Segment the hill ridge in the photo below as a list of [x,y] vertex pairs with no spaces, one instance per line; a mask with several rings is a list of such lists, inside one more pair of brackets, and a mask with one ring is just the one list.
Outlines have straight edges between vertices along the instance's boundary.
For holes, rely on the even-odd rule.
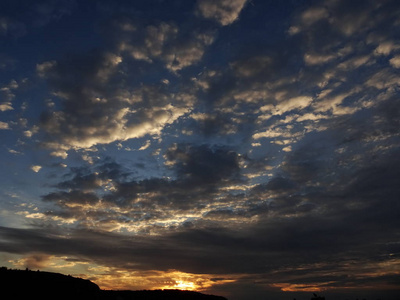
[[205,294],[195,291],[188,291],[172,289],[170,290],[139,290],[135,291],[127,290],[103,290],[96,284],[90,280],[54,272],[10,269],[1,266],[0,271],[0,287],[3,295],[10,293],[13,299],[27,299],[32,298],[45,300],[49,299],[74,300],[227,300],[225,297]]

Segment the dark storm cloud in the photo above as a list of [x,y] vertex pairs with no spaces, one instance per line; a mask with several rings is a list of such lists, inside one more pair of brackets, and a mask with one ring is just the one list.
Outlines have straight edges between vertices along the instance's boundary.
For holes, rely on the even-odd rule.
[[91,204],[95,203],[99,201],[99,199],[96,194],[88,192],[74,191],[66,192],[62,191],[60,192],[56,192],[48,194],[41,198],[45,201],[50,201],[57,202],[59,205],[63,206],[66,204],[73,204],[77,203],[84,204]]
[[[22,230],[2,228],[2,237],[8,241],[2,244],[3,251],[20,253],[39,252],[45,252],[56,255],[83,255],[103,264],[107,263],[116,267],[124,265],[135,265],[140,269],[152,269],[165,270],[177,268],[185,272],[198,273],[213,273],[217,274],[232,273],[257,273],[270,271],[285,262],[290,263],[291,259],[282,257],[282,252],[279,256],[276,251],[281,251],[300,244],[292,241],[287,242],[283,239],[291,238],[292,234],[285,234],[281,239],[276,235],[266,240],[255,239],[254,235],[247,236],[232,231],[219,228],[210,228],[171,234],[155,238],[142,236],[131,239],[115,234],[110,234],[81,231],[69,232],[67,240],[59,233],[40,230]],[[111,251],[110,245],[118,244],[118,248]],[[20,247],[25,241],[31,241],[24,247]],[[268,243],[275,243],[272,247],[267,247]],[[281,257],[280,261],[271,262],[279,257]],[[24,241],[25,236],[31,237]]]
[[106,158],[92,167],[87,166],[77,167],[72,167],[68,173],[63,176],[66,180],[60,182],[55,186],[60,189],[83,190],[94,190],[102,186],[104,181],[112,180],[119,182],[124,181],[131,173],[131,172],[110,158]]
[[[258,209],[259,221],[241,225],[241,229],[216,227],[206,222],[194,224],[190,227],[168,232],[160,236],[137,235],[131,238],[115,233],[96,232],[88,230],[69,230],[67,240],[63,237],[66,233],[44,228],[28,229],[1,228],[2,249],[8,252],[24,254],[41,252],[56,255],[82,256],[97,263],[133,269],[156,269],[161,270],[176,269],[193,273],[236,274],[247,274],[255,280],[269,284],[280,281],[288,283],[320,283],[328,287],[341,286],[356,286],[376,282],[396,282],[392,275],[363,277],[358,274],[361,262],[372,272],[377,272],[377,264],[390,261],[398,250],[393,243],[392,227],[399,227],[396,208],[399,189],[396,184],[400,165],[396,152],[382,156],[367,166],[360,166],[350,171],[351,182],[338,181],[330,187],[310,187],[297,196],[292,194],[299,192],[299,188],[288,179],[276,177],[262,189],[256,186],[247,198],[268,197],[268,193],[274,193],[276,205],[269,205],[267,210]],[[175,151],[172,157],[186,163],[198,152],[212,153],[209,148],[190,150],[183,146],[184,151]],[[189,164],[177,169],[179,175],[191,174],[203,169]],[[161,193],[178,190],[176,185],[170,190],[163,190],[163,183],[153,185],[148,180],[146,189],[154,191],[161,188]],[[315,210],[302,210],[298,204],[305,200],[315,204]],[[221,173],[235,165],[228,160],[220,164]],[[274,279],[263,279],[265,275],[274,272]],[[136,184],[138,190],[145,188],[144,181]],[[134,189],[133,182],[126,182],[128,188]],[[219,211],[225,216],[232,215],[227,211]],[[336,275],[323,275],[334,270]],[[120,187],[120,192],[127,196],[127,192]]]
[[[307,187],[302,190],[290,180],[283,177],[276,177],[263,187],[256,186],[247,197],[250,202],[252,198],[269,198],[274,195],[273,201],[267,205],[265,210],[257,208],[256,213],[261,217],[258,222],[244,226],[241,230],[210,227],[207,222],[166,234],[162,237],[140,236],[130,243],[117,234],[105,234],[121,246],[112,260],[105,255],[106,250],[102,242],[103,234],[86,232],[90,237],[91,248],[87,243],[82,243],[70,251],[93,257],[99,262],[104,260],[116,266],[129,262],[133,263],[140,262],[142,268],[178,268],[187,272],[244,273],[254,274],[278,270],[283,266],[290,266],[294,269],[298,266],[310,265],[309,272],[314,272],[312,265],[322,261],[328,264],[344,264],[348,260],[353,260],[355,256],[369,258],[371,264],[386,260],[394,249],[389,246],[392,239],[391,227],[399,225],[396,214],[397,197],[399,192],[396,182],[398,168],[388,168],[399,164],[396,153],[389,153],[368,166],[360,166],[349,174],[353,179],[344,186],[345,182],[339,181],[330,187]],[[192,187],[186,189],[177,183],[153,179],[145,181],[121,183],[112,195],[129,199],[138,193],[159,191],[161,195],[149,200],[161,203],[159,199],[178,196],[189,200]],[[217,150],[214,154],[208,147],[200,147],[193,149],[185,145],[176,148],[169,158],[177,160],[183,165],[176,164],[177,173],[184,182],[186,177],[201,179],[204,171],[209,171],[210,165],[197,166],[197,162],[190,163],[191,159],[204,155],[219,157]],[[235,156],[229,157],[216,165],[214,170],[222,176],[235,170]],[[219,210],[219,216],[240,215],[226,210]],[[45,251],[46,239],[42,237],[44,245],[29,251]],[[302,207],[307,202],[314,205],[312,210],[306,210]],[[343,279],[340,275],[336,280],[350,283],[354,278]],[[250,203],[247,212],[243,210],[242,215],[252,216]],[[198,181],[204,185],[211,184],[207,179]],[[80,233],[76,232],[76,238],[81,242]],[[55,193],[45,196],[49,198],[56,197]],[[287,214],[292,214],[291,219],[283,217]],[[19,240],[18,235],[8,238]],[[374,260],[374,253],[381,253]],[[209,213],[215,216],[217,210]],[[162,259],[157,258],[162,253]],[[324,276],[318,281],[324,281]],[[175,203],[168,201],[168,205]]]
[[213,184],[217,185],[227,181],[231,183],[240,179],[240,169],[239,164],[240,158],[236,152],[223,147],[216,147],[212,148],[207,145],[195,146],[188,144],[179,144],[172,147],[166,151],[165,155],[167,162],[172,164],[176,172],[178,179],[196,185],[206,185]]
[[[139,218],[150,219],[157,216],[161,218],[160,209],[165,206],[173,215],[174,210],[197,210],[213,202],[220,188],[244,182],[239,167],[241,158],[237,153],[225,147],[203,145],[177,144],[167,150],[164,155],[166,162],[174,176],[170,179],[153,177],[146,179],[132,178],[132,172],[127,172],[124,167],[114,161],[108,159],[91,167],[71,168],[70,172],[63,176],[64,180],[55,185],[58,190],[43,196],[43,200],[57,203],[63,210],[70,211],[68,218],[75,215],[78,221],[85,222],[87,215],[82,210],[87,211],[87,207],[76,208],[73,204],[96,204],[101,200],[103,204],[115,205],[124,209],[132,209],[126,215],[127,219],[135,220]],[[90,217],[99,222],[104,219],[104,211],[93,208]],[[107,220],[120,221],[118,215],[109,211]],[[171,214],[164,212],[164,218],[170,218]],[[53,212],[50,216],[58,213]]]
[[[68,232],[68,239],[63,238],[64,233],[59,233],[46,229],[18,229],[2,228],[3,243],[1,248],[11,252],[20,251],[17,253],[42,252],[60,255],[81,255],[92,258],[98,263],[116,266],[131,265],[135,268],[167,270],[172,268],[194,273],[211,273],[220,274],[235,273],[260,274],[275,271],[279,273],[284,265],[294,270],[298,267],[308,267],[309,272],[317,272],[312,265],[322,261],[329,267],[333,264],[346,265],[346,261],[353,261],[355,257],[369,257],[371,263],[387,260],[390,257],[385,245],[391,237],[390,232],[375,227],[355,226],[360,220],[354,219],[355,215],[343,215],[337,213],[325,212],[318,215],[311,215],[288,218],[265,218],[256,223],[245,226],[239,231],[234,228],[228,229],[207,226],[202,228],[183,229],[158,236],[138,236],[129,239],[123,235],[80,230]],[[366,210],[360,210],[356,215],[363,215]],[[380,253],[380,256],[373,259],[373,253]],[[346,272],[356,272],[350,267]],[[108,247],[118,244],[118,248]],[[30,242],[26,243],[26,236]],[[113,255],[109,256],[111,249]],[[324,281],[323,277],[318,281]]]
[[[192,119],[188,121],[188,128],[190,128],[191,132],[201,133],[208,137],[209,136],[224,136],[232,134],[241,133],[244,131],[244,127],[248,124],[244,118],[238,122],[234,115],[230,113],[226,113],[218,111],[213,111],[208,113],[197,115],[191,115]],[[251,121],[251,116],[248,120]]]

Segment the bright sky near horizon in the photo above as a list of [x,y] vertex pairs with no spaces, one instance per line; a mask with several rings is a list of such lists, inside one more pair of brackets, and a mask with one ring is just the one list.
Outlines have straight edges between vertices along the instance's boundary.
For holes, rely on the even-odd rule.
[[314,292],[330,295],[357,295],[361,298],[399,299],[400,292],[400,2],[395,0],[367,1],[326,0],[322,1],[208,0],[79,1],[75,0],[1,0],[0,9],[0,265],[53,271],[88,278],[104,289],[142,289],[165,288],[193,289],[225,296],[231,300],[258,299],[307,299]]

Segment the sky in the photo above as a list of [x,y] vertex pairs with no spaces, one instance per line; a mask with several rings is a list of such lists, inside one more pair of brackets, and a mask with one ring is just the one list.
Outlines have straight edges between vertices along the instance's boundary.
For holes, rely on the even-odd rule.
[[187,289],[225,296],[230,300],[259,299],[309,299],[313,292],[330,299],[361,298],[399,299],[400,291],[400,1],[361,1],[330,0],[320,1],[290,0],[148,0],[144,1],[2,0],[0,6],[0,264],[12,268],[51,271],[90,279],[104,289]]

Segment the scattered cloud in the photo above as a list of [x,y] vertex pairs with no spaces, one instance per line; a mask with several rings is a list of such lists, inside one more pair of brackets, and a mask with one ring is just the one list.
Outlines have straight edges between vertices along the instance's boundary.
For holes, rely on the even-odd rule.
[[6,130],[10,129],[9,124],[5,122],[0,121],[0,130]]
[[[161,61],[169,71],[176,72],[199,62],[202,58],[207,47],[213,43],[214,39],[214,31],[206,30],[199,28],[193,28],[189,34],[186,30],[182,32],[180,28],[173,23],[163,23],[143,27],[134,23],[134,20],[129,23],[119,24],[114,24],[121,33],[120,39],[116,41],[121,52],[130,54],[135,59],[144,61],[150,63]],[[126,28],[127,24],[131,24],[129,26],[128,35]]]
[[25,24],[17,20],[5,17],[0,17],[0,35],[3,36],[8,36],[14,38],[18,38],[24,36],[26,33],[26,28]]
[[145,150],[149,148],[151,144],[151,141],[149,140],[147,141],[145,141],[147,142],[138,149],[140,151],[141,151]]
[[390,59],[390,64],[395,68],[400,68],[400,55],[398,55],[394,56],[394,57]]
[[0,87],[0,93],[2,102],[0,102],[0,111],[5,112],[3,111],[13,110],[12,101],[13,101],[15,97],[14,90],[18,89],[18,85],[17,81],[13,80],[12,79],[9,83]]
[[33,165],[29,168],[34,172],[37,173],[42,169],[42,166],[38,165]]
[[247,0],[238,0],[230,1],[224,0],[220,1],[202,0],[197,0],[197,9],[199,14],[205,18],[214,20],[218,22],[223,26],[229,25],[237,20],[241,11],[246,4]]
[[[154,89],[150,86],[144,86],[139,89],[132,90],[127,87],[120,87],[115,81],[114,76],[118,76],[117,69],[122,57],[109,53],[96,53],[90,56],[76,57],[69,61],[55,63],[45,63],[38,66],[38,72],[48,80],[56,95],[62,99],[63,103],[62,110],[43,112],[41,119],[41,126],[51,137],[57,137],[57,141],[50,139],[43,144],[47,147],[54,149],[54,156],[66,157],[68,149],[87,149],[98,144],[104,144],[142,137],[146,135],[159,135],[165,126],[172,123],[181,116],[188,112],[191,99],[179,94],[170,94],[161,88]],[[80,72],[84,66],[85,72]],[[107,83],[107,89],[103,88]]]
[[12,103],[10,102],[4,102],[0,104],[0,111],[4,111],[13,110]]
[[[12,143],[5,146],[5,155],[22,160],[11,164],[48,175],[46,186],[28,196],[16,213],[26,224],[14,228],[2,223],[0,248],[9,255],[19,255],[14,264],[34,268],[55,267],[54,263],[82,268],[106,287],[136,288],[140,285],[178,288],[190,283],[207,291],[215,287],[227,290],[256,285],[259,290],[312,291],[373,286],[397,287],[399,258],[398,229],[399,132],[400,118],[398,93],[399,43],[397,39],[399,6],[395,1],[358,1],[332,0],[293,6],[293,11],[282,10],[283,26],[274,27],[260,11],[276,7],[261,1],[252,1],[244,11],[247,1],[200,1],[190,4],[185,2],[170,4],[183,9],[178,18],[156,10],[146,19],[146,4],[134,4],[129,11],[124,4],[100,4],[95,9],[101,20],[97,33],[103,40],[95,42],[96,49],[45,56],[31,64],[35,69],[34,87],[24,86],[15,74],[0,87],[3,134],[12,137]],[[72,2],[44,2],[34,10],[45,19],[37,28],[68,16],[73,10]],[[255,41],[251,18],[243,19],[244,31],[239,15],[247,12],[264,25]],[[12,24],[14,17],[0,19],[0,36],[9,39]],[[45,157],[50,161],[42,166],[26,161],[31,157]],[[30,171],[11,187],[36,176]],[[1,168],[7,171],[12,162],[4,160]]]

